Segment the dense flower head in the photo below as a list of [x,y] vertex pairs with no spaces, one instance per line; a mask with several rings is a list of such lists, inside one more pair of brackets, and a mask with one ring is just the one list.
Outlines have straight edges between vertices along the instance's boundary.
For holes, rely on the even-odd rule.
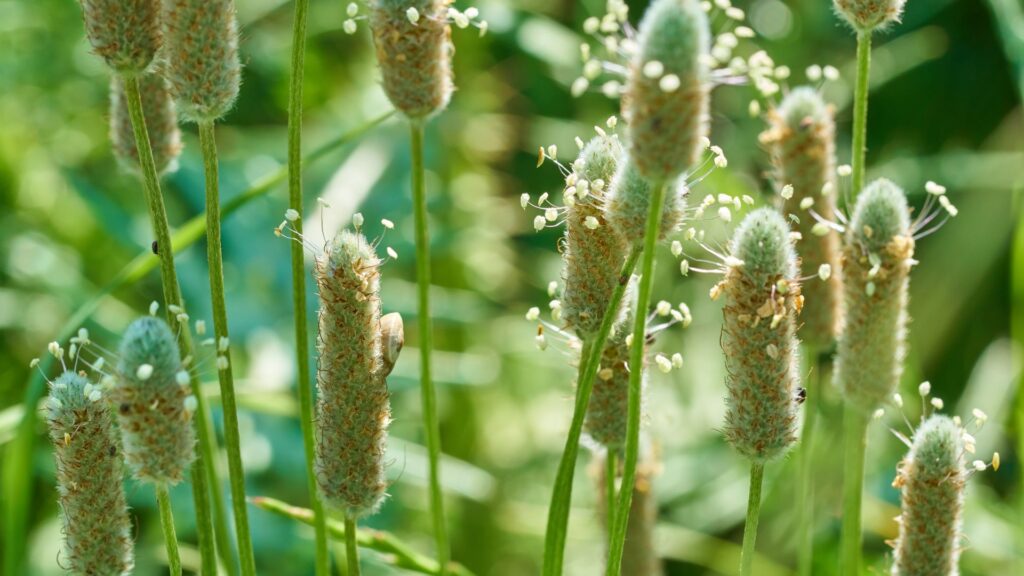
[[[600,359],[600,365],[593,386],[591,398],[587,408],[585,428],[591,438],[608,449],[614,451],[623,449],[626,441],[630,370],[629,365],[631,344],[632,312],[628,310],[607,340]],[[641,396],[646,387],[647,365],[646,348],[641,377]]]
[[163,42],[160,26],[160,0],[80,0],[87,35],[94,52],[103,58],[114,71],[120,74],[131,75],[143,73],[151,65]]
[[[627,242],[633,245],[639,245],[643,243],[653,190],[651,182],[642,176],[633,156],[627,154],[620,162],[612,181],[607,210],[607,218]],[[682,178],[675,181],[665,182],[666,190],[658,239],[662,240],[680,227],[686,216],[686,201],[689,190]]]
[[123,482],[124,465],[112,418],[101,387],[94,385],[82,375],[67,371],[52,382],[46,408],[50,438],[55,448],[57,488],[61,507],[66,552],[60,555],[67,568],[77,574],[117,575],[130,574],[134,564],[132,526],[129,519]]
[[[143,75],[138,78],[144,116],[157,172],[163,173],[174,168],[182,146],[175,107],[164,78],[161,74],[152,73]],[[110,135],[115,156],[125,168],[134,172],[140,172],[139,156],[132,124],[124,92],[124,80],[116,76],[111,79]]]
[[876,29],[881,29],[900,21],[905,6],[906,0],[833,0],[834,9],[858,32],[870,32]]

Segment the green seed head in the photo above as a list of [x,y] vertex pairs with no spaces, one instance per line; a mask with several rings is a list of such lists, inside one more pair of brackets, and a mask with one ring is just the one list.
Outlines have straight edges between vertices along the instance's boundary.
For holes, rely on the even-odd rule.
[[159,0],[80,0],[87,36],[94,51],[117,73],[128,75],[140,74],[149,67],[162,44],[162,37],[159,18]]
[[638,48],[629,68],[628,79],[622,105],[622,112],[630,127],[630,154],[635,160],[639,173],[653,182],[669,180],[697,163],[703,147],[702,140],[708,135],[710,75],[704,56],[708,54],[710,34],[707,18],[696,0],[655,0],[648,9],[640,23],[637,39]]
[[[642,176],[633,157],[627,155],[621,160],[612,182],[607,210],[607,218],[627,242],[633,245],[641,245],[645,236],[646,224],[653,190],[649,181]],[[677,182],[668,182],[663,209],[659,240],[676,231],[685,219],[686,199],[689,191],[681,179]]]
[[238,53],[238,35],[234,0],[163,0],[163,16],[166,38],[164,72],[182,115],[186,120],[198,122],[218,120],[231,109],[239,92],[241,72]]
[[57,469],[56,476],[58,493],[61,506],[66,553],[60,556],[74,574],[125,575],[130,573],[134,564],[132,530],[128,514],[123,483],[124,466],[112,419],[101,389],[74,372],[65,372],[52,383],[46,408],[50,437],[54,445]]
[[563,254],[565,287],[561,301],[564,321],[582,337],[593,335],[598,331],[612,294],[619,281],[619,274],[627,249],[626,243],[615,228],[609,225],[604,210],[607,190],[610,186],[621,151],[621,146],[615,137],[599,136],[591,140],[580,153],[579,160],[583,166],[574,169],[569,190],[575,191],[567,194],[566,230]]
[[315,277],[320,293],[318,396],[316,475],[319,487],[328,502],[344,510],[352,518],[373,514],[385,496],[384,458],[387,427],[390,421],[389,395],[385,378],[398,351],[389,343],[403,339],[393,332],[401,327],[401,323],[387,322],[388,350],[383,350],[379,290],[379,260],[372,247],[362,235],[343,230],[316,260]]
[[850,26],[859,32],[870,32],[876,29],[883,29],[900,21],[906,0],[832,0],[836,12],[844,18]]
[[[145,121],[158,173],[163,173],[174,168],[182,147],[175,108],[164,78],[158,74],[147,74],[139,77],[140,89]],[[111,91],[110,132],[115,156],[126,169],[137,173],[141,171],[133,128],[124,94],[123,79],[115,76],[111,82]]]
[[[592,392],[586,415],[585,425],[587,433],[597,442],[611,450],[620,450],[625,446],[628,410],[630,345],[626,343],[631,333],[633,313],[628,309],[621,322],[615,327],[614,332],[608,339],[601,357],[598,373],[594,381]],[[640,385],[645,388],[646,358]]]
[[899,518],[899,538],[896,545],[892,570],[893,576],[955,576],[959,574],[958,561],[962,544],[961,527],[965,480],[963,431],[949,417],[934,414],[923,422],[915,434],[911,450],[900,466],[895,484],[901,487],[901,514]]
[[731,256],[723,286],[726,297],[722,343],[726,363],[728,396],[725,436],[738,452],[756,462],[768,461],[785,453],[797,439],[796,425],[798,410],[796,395],[799,382],[796,318],[802,306],[796,258],[785,219],[777,211],[764,208],[749,213],[737,229],[731,243]]
[[453,89],[451,57],[454,50],[450,39],[451,31],[447,19],[448,0],[371,0],[371,24],[378,62],[381,70],[384,89],[393,106],[411,118],[424,118],[441,111],[447,106]]
[[179,482],[194,459],[195,436],[191,423],[192,412],[188,406],[191,393],[186,373],[183,369],[175,336],[164,321],[155,317],[142,317],[130,324],[124,334],[119,351],[118,378],[110,393],[111,402],[117,415],[126,460],[135,477],[145,482],[175,484]]
[[806,282],[801,289],[806,301],[801,317],[800,334],[804,341],[819,347],[829,347],[841,325],[840,304],[842,295],[839,259],[840,241],[838,233],[830,228],[822,235],[815,233],[816,220],[811,211],[830,221],[835,219],[834,167],[835,161],[834,141],[835,133],[832,110],[814,88],[800,87],[790,92],[776,109],[768,113],[769,128],[761,134],[761,142],[769,147],[775,170],[775,180],[780,185],[792,185],[794,193],[787,207],[799,217],[794,229],[802,235],[796,246],[804,276],[816,275],[824,264],[831,272],[824,281],[816,278]]
[[865,411],[873,411],[894,392],[901,376],[905,351],[909,273],[913,263],[914,241],[910,231],[909,212],[903,191],[889,180],[879,179],[869,184],[860,194],[843,242],[844,329],[838,340],[838,356],[836,364],[836,378],[847,400]]

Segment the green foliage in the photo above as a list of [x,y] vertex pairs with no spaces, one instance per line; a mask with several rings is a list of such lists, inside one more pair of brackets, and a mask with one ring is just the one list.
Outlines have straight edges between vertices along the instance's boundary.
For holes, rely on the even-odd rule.
[[728,396],[725,434],[727,439],[740,454],[758,463],[774,459],[785,453],[797,440],[798,404],[796,394],[800,379],[798,371],[798,342],[796,338],[796,317],[802,305],[795,254],[790,239],[790,230],[782,216],[767,207],[749,213],[734,234],[723,291],[726,297],[724,312],[722,346],[726,364]]
[[196,122],[217,120],[225,115],[233,106],[239,92],[241,77],[241,68],[238,52],[238,34],[234,0],[164,0],[163,5],[163,22],[165,33],[164,65],[162,70],[168,81],[183,119]]
[[175,336],[163,320],[155,317],[142,317],[131,323],[125,331],[121,342],[115,382],[110,391],[110,400],[117,417],[126,462],[136,478],[145,482],[175,484],[181,480],[195,457],[195,436],[191,421],[195,398],[189,399],[191,392],[187,373],[183,369]]
[[859,196],[843,242],[845,327],[839,339],[835,377],[847,400],[866,412],[873,411],[894,393],[902,373],[905,355],[909,274],[913,261],[915,243],[910,231],[908,206],[903,191],[889,180],[879,179],[869,184]]
[[75,574],[113,576],[130,573],[134,565],[132,526],[129,519],[123,482],[124,466],[112,419],[101,387],[93,384],[84,377],[69,371],[64,373],[52,382],[46,408],[50,439],[53,443],[57,468],[57,489],[61,506],[66,555],[61,555]]
[[896,543],[892,572],[893,576],[955,576],[959,574],[959,559],[963,543],[961,524],[967,475],[964,464],[965,448],[963,438],[964,430],[950,418],[942,415],[933,415],[921,424],[915,434],[910,452],[900,465],[896,483],[901,489],[901,506],[899,538]]
[[668,180],[696,164],[709,130],[710,81],[708,67],[703,58],[709,53],[710,33],[707,18],[697,0],[656,0],[645,13],[639,25],[636,55],[630,65],[622,112],[630,127],[630,152],[640,175],[651,180]]
[[343,509],[350,519],[374,513],[385,496],[384,459],[387,424],[391,421],[386,378],[387,370],[382,351],[381,334],[379,259],[363,235],[345,230],[340,233],[317,259],[315,275],[320,297],[318,353],[319,357],[318,384],[316,477],[324,497],[328,503]]

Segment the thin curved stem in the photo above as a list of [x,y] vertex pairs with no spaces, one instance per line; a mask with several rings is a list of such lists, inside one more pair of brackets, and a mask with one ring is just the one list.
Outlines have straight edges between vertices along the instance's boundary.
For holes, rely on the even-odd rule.
[[647,217],[643,249],[643,258],[636,303],[634,310],[633,343],[630,349],[630,368],[626,442],[621,484],[618,491],[618,500],[609,545],[609,553],[606,574],[610,576],[619,576],[632,499],[639,453],[639,440],[641,409],[641,390],[646,333],[647,310],[650,300],[653,282],[655,248],[660,230],[667,185],[663,182],[654,183]]
[[360,572],[360,566],[358,553],[356,520],[346,515],[344,522],[344,531],[347,567],[347,576],[359,576]]
[[[315,473],[315,443],[313,423],[313,397],[309,363],[309,346],[307,320],[306,285],[303,248],[300,242],[290,242],[293,292],[293,305],[297,371],[296,388],[299,396],[301,429],[303,438],[309,498],[314,516],[315,550],[315,576],[329,576],[330,564],[327,540],[326,519],[317,488]],[[291,61],[291,75],[289,91],[288,130],[288,169],[289,207],[301,215],[303,210],[302,167],[302,106],[305,50],[308,6],[308,0],[295,0]],[[300,235],[303,226],[301,217],[291,224]]]
[[584,340],[577,380],[577,391],[572,419],[557,473],[550,503],[546,529],[543,571],[544,576],[560,576],[562,571],[569,513],[572,495],[572,486],[584,420],[601,356],[629,281],[640,255],[640,250],[635,246],[627,256],[620,271],[619,280],[611,295],[597,334],[590,339]]
[[615,512],[617,470],[616,455],[616,451],[609,447],[606,457],[605,485],[606,525],[610,543],[611,528],[614,524]]
[[857,68],[854,101],[853,119],[852,160],[852,183],[854,196],[860,193],[864,183],[865,172],[867,121],[871,40],[871,31],[864,31],[857,34]]
[[[144,189],[161,269],[162,289],[168,321],[171,326],[178,326],[177,335],[180,353],[183,361],[192,354],[191,332],[188,324],[180,324],[171,310],[172,305],[185,309],[176,272],[168,221],[145,119],[138,76],[123,77],[125,94],[143,176]],[[190,471],[201,560],[204,571],[214,574],[217,555],[214,540],[216,527],[226,527],[223,508],[211,511],[211,487],[215,492],[218,485],[213,456],[215,449],[207,402],[200,390],[198,379],[193,372],[190,384],[197,403],[195,425],[198,435],[198,448],[195,461]],[[230,558],[229,550],[221,550],[222,557]]]
[[751,576],[752,570],[760,509],[764,467],[763,463],[751,463],[748,503],[741,554],[741,567],[740,572],[741,576]]
[[798,454],[798,468],[797,497],[799,501],[798,543],[798,576],[811,576],[813,567],[814,525],[814,500],[813,465],[815,425],[820,404],[824,380],[823,378],[824,358],[812,347],[808,347],[805,354],[813,370],[811,381],[813,385],[808,386],[806,392],[809,401],[805,404],[804,417]]
[[225,443],[228,458],[229,480],[242,575],[255,576],[255,562],[248,520],[247,502],[245,497],[244,474],[241,458],[236,401],[230,356],[230,347],[224,287],[217,154],[213,121],[201,121],[198,125],[205,171],[207,248],[211,294],[211,303],[217,352],[217,364],[223,414]]
[[168,558],[169,571],[172,576],[181,576],[182,572],[181,562],[173,516],[169,495],[168,488],[165,483],[157,483],[155,488],[158,505]]
[[450,554],[440,477],[439,459],[441,450],[440,429],[438,417],[436,392],[431,373],[431,358],[433,337],[430,307],[430,253],[423,144],[424,134],[424,121],[420,119],[411,119],[410,124],[412,167],[412,193],[414,208],[418,307],[417,318],[420,346],[421,397],[429,465],[429,490],[437,557],[439,564],[439,575],[445,573]]
[[860,576],[862,538],[861,527],[862,500],[868,419],[861,411],[854,407],[847,405],[844,411],[844,434],[843,503],[841,549],[842,576]]

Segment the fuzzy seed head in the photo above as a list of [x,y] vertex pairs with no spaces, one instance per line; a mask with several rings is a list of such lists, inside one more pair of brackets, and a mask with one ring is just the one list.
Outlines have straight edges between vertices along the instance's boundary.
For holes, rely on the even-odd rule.
[[232,107],[240,89],[241,69],[238,53],[238,33],[234,0],[163,0],[163,18],[166,36],[164,57],[166,61],[164,72],[182,115],[187,120],[196,122],[220,120]]
[[[606,192],[592,185],[587,195],[577,198],[567,207],[565,236],[563,254],[564,268],[563,275],[565,286],[562,298],[562,316],[565,323],[583,337],[595,334],[598,330],[612,293],[619,282],[619,274],[627,249],[625,241],[614,227],[607,226],[605,208]],[[574,166],[576,181],[611,181],[623,149],[615,136],[597,136],[587,143]],[[589,222],[596,222],[598,226],[592,227]]]
[[125,331],[119,351],[120,359],[117,369],[118,378],[110,393],[111,402],[117,417],[126,461],[136,478],[145,482],[175,484],[179,482],[194,459],[195,436],[191,423],[191,414],[186,408],[186,399],[192,393],[189,386],[180,386],[177,374],[183,370],[178,346],[173,333],[164,320],[147,315],[132,322]]
[[962,544],[961,523],[966,475],[964,460],[963,430],[950,418],[942,415],[933,415],[920,425],[914,436],[911,450],[898,469],[896,485],[901,486],[901,514],[899,518],[899,538],[896,544],[892,574],[896,576],[959,576],[958,561]]
[[67,371],[52,383],[47,408],[49,434],[55,448],[57,489],[61,507],[66,550],[60,557],[75,574],[127,575],[134,566],[132,527],[128,514],[123,483],[124,464],[108,405],[95,397],[98,390],[82,376]]
[[389,396],[385,378],[391,367],[388,361],[397,355],[400,321],[387,321],[387,350],[383,350],[379,290],[379,272],[380,260],[367,240],[360,234],[342,230],[317,259],[314,273],[320,296],[318,351],[319,355],[318,382],[316,477],[320,489],[329,503],[341,509],[352,518],[373,514],[385,496],[384,456],[387,427],[390,421]]
[[868,413],[884,403],[895,391],[901,375],[905,353],[909,275],[915,244],[910,229],[909,212],[903,191],[889,180],[879,179],[866,186],[859,196],[844,238],[842,250],[845,320],[845,327],[838,340],[838,358],[836,364],[836,378],[847,399]]
[[802,305],[796,258],[785,219],[773,209],[763,208],[749,213],[737,229],[731,244],[732,265],[728,268],[724,284],[725,304],[722,343],[726,363],[728,395],[725,436],[737,451],[753,461],[764,462],[784,454],[797,440],[796,424],[798,413],[797,390],[799,382],[796,318]]
[[[627,423],[629,387],[629,367],[631,342],[626,342],[631,338],[632,312],[628,311],[607,341],[601,357],[599,370],[594,382],[591,396],[586,415],[585,426],[588,435],[596,441],[611,450],[620,450],[625,446]],[[647,360],[645,349],[643,372],[641,376],[641,397],[646,386]]]
[[409,118],[423,118],[439,112],[447,106],[453,89],[451,57],[454,50],[451,40],[451,30],[447,20],[448,0],[371,0],[370,18],[377,58],[381,71],[384,90],[394,106]]
[[840,240],[837,231],[826,227],[820,235],[815,233],[814,226],[819,223],[808,210],[813,210],[825,220],[835,221],[835,199],[833,194],[822,194],[822,190],[833,183],[835,156],[834,144],[835,132],[832,107],[827,105],[815,89],[801,86],[790,92],[778,107],[768,112],[768,128],[761,136],[761,141],[769,147],[773,161],[776,182],[792,186],[793,198],[784,205],[784,212],[799,212],[795,230],[802,235],[796,244],[803,275],[813,274],[828,265],[829,273],[824,281],[809,281],[802,286],[806,302],[801,318],[800,334],[803,340],[817,346],[830,346],[841,325],[842,284],[839,264]]
[[[140,91],[146,127],[148,132],[157,172],[164,173],[175,169],[177,160],[182,148],[181,138],[174,104],[165,80],[160,74],[151,73],[139,76]],[[116,76],[111,79],[110,135],[115,156],[123,167],[135,173],[140,173],[140,165],[133,128],[124,93],[123,79]]]
[[[633,245],[642,245],[653,190],[649,181],[642,176],[633,156],[627,154],[620,161],[618,168],[612,181],[607,211],[607,218],[627,242]],[[685,218],[686,200],[689,190],[681,179],[676,182],[668,182],[662,214],[661,228],[659,232],[659,240],[663,240],[681,226]]]
[[[630,126],[630,154],[635,160],[639,173],[648,179],[659,181],[670,179],[697,163],[702,150],[701,141],[709,132],[709,113],[710,73],[704,57],[709,53],[710,34],[707,18],[696,0],[655,0],[647,10],[639,25],[637,40],[638,48],[630,65],[622,106],[622,114]],[[662,75],[655,77],[643,71],[652,72],[650,62],[659,62]]]
[[151,65],[163,42],[159,18],[160,0],[80,0],[87,35],[94,52],[103,58],[116,73],[127,75],[141,74]]
[[833,5],[837,13],[844,18],[849,25],[857,32],[870,32],[876,29],[883,29],[900,21],[906,0],[833,0]]

